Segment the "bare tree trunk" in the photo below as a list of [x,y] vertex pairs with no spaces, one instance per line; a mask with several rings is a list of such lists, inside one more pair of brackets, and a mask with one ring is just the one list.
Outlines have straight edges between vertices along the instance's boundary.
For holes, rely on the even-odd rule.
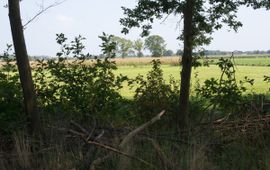
[[193,31],[193,16],[194,4],[194,0],[187,0],[186,6],[184,10],[184,49],[182,59],[181,83],[180,90],[180,98],[179,102],[180,106],[180,112],[178,116],[178,126],[181,128],[187,127],[188,123],[189,111],[189,105],[190,85],[192,66],[192,60],[193,42],[194,38]]
[[22,22],[21,23],[20,7],[19,0],[10,0],[8,1],[9,9],[9,16],[12,34],[16,57],[18,69],[19,71],[20,79],[23,92],[24,102],[25,106],[25,110],[27,114],[30,118],[30,130],[32,134],[38,134],[40,130],[40,120],[38,111],[33,81],[32,78],[31,70],[28,57],[25,41],[24,36]]

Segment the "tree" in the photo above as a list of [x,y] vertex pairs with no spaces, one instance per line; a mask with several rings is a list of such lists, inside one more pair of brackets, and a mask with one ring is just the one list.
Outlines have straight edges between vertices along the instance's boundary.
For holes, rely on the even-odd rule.
[[182,56],[183,54],[183,52],[180,48],[178,51],[177,49],[176,55],[178,56]]
[[133,52],[131,50],[133,46],[133,42],[132,41],[121,37],[115,36],[113,37],[113,41],[117,42],[116,43],[116,50],[119,55],[123,58],[127,56]]
[[152,57],[158,57],[162,56],[166,48],[165,48],[166,46],[165,41],[161,36],[157,35],[153,35],[146,38],[145,43],[145,48],[149,50],[152,54]]
[[160,19],[171,14],[178,15],[183,18],[184,26],[182,33],[179,37],[179,39],[184,41],[184,46],[182,60],[182,65],[181,78],[179,106],[181,110],[178,115],[178,127],[184,127],[188,124],[190,80],[192,67],[192,61],[193,59],[192,54],[195,47],[211,43],[211,34],[216,30],[220,29],[225,24],[236,31],[243,24],[235,19],[237,18],[236,14],[239,7],[243,5],[251,6],[255,9],[263,7],[270,9],[270,0],[239,0],[231,1],[227,0],[223,1],[217,0],[211,0],[207,1],[201,0],[138,0],[137,6],[133,9],[122,7],[126,16],[125,18],[120,19],[120,23],[124,26],[122,32],[127,34],[132,27],[142,27],[142,36],[148,35],[153,23],[155,19]]
[[137,53],[137,57],[142,57],[143,56],[143,52],[142,52],[144,44],[142,40],[140,39],[136,39],[138,40],[135,40],[133,44],[133,48],[135,49]]
[[37,104],[34,86],[32,78],[31,70],[27,52],[24,36],[22,23],[21,21],[20,8],[20,4],[19,0],[9,0],[8,2],[9,14],[10,23],[12,34],[13,41],[17,63],[18,69],[19,70],[20,80],[22,88],[24,100],[25,110],[28,115],[30,118],[30,129],[31,133],[38,134],[40,130],[40,122],[39,113],[37,108]]
[[173,56],[174,54],[175,53],[171,50],[167,50],[164,52],[164,56]]

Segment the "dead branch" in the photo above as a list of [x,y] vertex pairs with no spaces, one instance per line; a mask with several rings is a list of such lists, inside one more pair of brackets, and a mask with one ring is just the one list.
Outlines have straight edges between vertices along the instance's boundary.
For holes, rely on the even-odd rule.
[[[110,158],[112,155],[112,153],[116,153],[120,155],[124,156],[128,158],[136,160],[144,164],[149,166],[154,167],[152,164],[142,159],[131,155],[127,153],[122,151],[128,142],[136,135],[142,131],[146,128],[154,123],[158,120],[165,114],[165,110],[163,110],[157,115],[149,121],[145,123],[129,133],[122,141],[119,146],[120,150],[117,149],[111,146],[106,145],[93,140],[88,140],[90,139],[85,137],[85,136],[89,136],[89,132],[78,124],[72,121],[71,124],[72,124],[82,131],[83,133],[75,131],[76,130],[69,130],[68,132],[81,137],[85,142],[85,143],[97,146],[98,147],[102,148],[111,152],[107,155],[101,158],[99,158],[93,161],[90,167],[91,170],[95,170],[95,166]],[[103,132],[98,136],[102,136],[104,132],[103,130]]]
[[113,147],[99,143],[94,141],[88,140],[86,140],[85,136],[84,138],[85,134],[83,134],[74,130],[69,130],[69,132],[80,137],[88,144],[94,145],[104,149],[118,154],[129,158],[132,159],[136,160],[149,166],[153,167],[155,166],[150,163],[144,160],[133,156],[119,150]]
[[73,121],[70,122],[70,123],[81,130],[83,132],[88,135],[90,135],[90,133],[84,128],[77,123]]
[[150,163],[144,160],[133,156],[125,153],[113,147],[106,145],[93,141],[87,141],[88,144],[91,144],[102,148],[109,151],[125,156],[132,159],[136,160],[149,166],[153,167],[155,166]]
[[51,8],[55,7],[65,2],[66,1],[68,0],[61,0],[63,1],[59,1],[52,4],[46,7],[45,7],[42,5],[40,5],[41,8],[39,12],[30,19],[24,24],[23,25],[23,29],[26,29],[26,26],[32,22],[36,19],[43,13],[50,9]]
[[165,114],[165,110],[162,111],[157,115],[149,121],[142,125],[137,128],[129,133],[122,141],[119,146],[121,149],[136,135],[142,131],[146,128],[154,123],[158,120],[160,120],[161,116],[163,116]]

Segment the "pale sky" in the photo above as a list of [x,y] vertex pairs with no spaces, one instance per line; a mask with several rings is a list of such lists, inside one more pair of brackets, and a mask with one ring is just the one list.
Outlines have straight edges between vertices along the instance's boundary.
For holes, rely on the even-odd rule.
[[[101,42],[98,37],[102,32],[119,36],[125,37],[132,40],[139,38],[140,30],[136,29],[132,29],[128,35],[121,34],[121,26],[118,20],[124,16],[120,6],[132,7],[136,4],[136,0],[68,0],[59,6],[52,8],[42,15],[36,20],[29,25],[25,31],[25,36],[29,55],[47,55],[54,56],[59,49],[55,39],[57,33],[64,33],[69,38],[73,38],[79,34],[86,38],[85,44],[89,53],[94,54],[100,54],[100,50],[99,46]],[[241,8],[238,14],[238,19],[243,22],[243,27],[239,29],[238,34],[233,31],[228,32],[226,28],[216,32],[213,36],[214,40],[212,41],[211,45],[204,48],[211,50],[224,50],[228,51],[241,50],[245,51],[250,50],[270,50],[270,12],[263,9],[255,10],[248,8]],[[182,43],[175,39],[181,31],[177,23],[180,18],[172,16],[165,22],[158,21],[154,24],[154,28],[150,33],[160,35],[166,40],[167,48],[173,50],[174,52],[178,49],[182,49]],[[0,19],[1,23],[0,32],[0,54],[4,51],[7,43],[12,43],[10,27],[8,17],[8,10],[3,7],[6,0],[0,2]],[[23,22],[29,20],[39,9],[39,4],[43,0],[24,0],[21,4],[21,9]],[[46,7],[56,0],[44,0]]]

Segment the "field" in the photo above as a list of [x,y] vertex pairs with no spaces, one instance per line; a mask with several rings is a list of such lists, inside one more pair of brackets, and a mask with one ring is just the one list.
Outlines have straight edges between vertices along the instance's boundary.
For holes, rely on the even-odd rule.
[[[239,58],[235,57],[237,58],[234,58],[234,61],[236,65],[252,66],[270,66],[270,57],[253,57]],[[214,64],[219,60],[217,59],[213,59],[213,62],[210,64]]]
[[[158,58],[146,57],[141,58],[119,58],[113,59],[116,63],[118,67],[116,74],[122,74],[127,76],[130,78],[134,78],[140,74],[146,76],[147,72],[151,70],[151,64],[150,64],[153,59],[158,59],[161,61],[164,74],[164,79],[168,81],[170,76],[171,76],[178,80],[180,79],[180,68],[179,64],[180,58],[178,57],[166,57]],[[269,92],[270,85],[263,81],[263,76],[267,75],[270,76],[270,56],[237,56],[233,59],[236,66],[236,75],[238,80],[242,79],[246,76],[255,80],[254,86],[248,87],[248,92],[265,93]],[[219,69],[216,65],[218,58],[223,57],[225,58],[230,56],[212,56],[209,60],[209,67],[206,66],[193,69],[192,80],[193,87],[195,82],[195,73],[198,73],[198,78],[201,85],[205,80],[213,77],[218,78],[221,74]],[[126,84],[122,90],[121,88],[121,93],[124,97],[128,98],[132,98],[134,93],[134,89],[130,89]],[[36,62],[31,62],[32,67],[35,67]],[[89,61],[88,64],[90,64],[94,61]],[[194,86],[191,90],[191,93],[194,88]],[[1,67],[1,61],[0,64]]]
[[[163,65],[170,65],[174,66],[179,64],[180,58],[180,57],[175,56],[173,57],[168,57],[154,58],[150,57],[136,58],[127,58],[121,59],[123,58],[118,58],[114,59],[116,62],[118,66],[134,66],[149,65],[150,62],[154,59],[159,59]],[[268,56],[259,56],[261,55],[255,56],[250,56],[244,55],[246,56],[235,56],[233,60],[234,60],[235,65],[255,66],[270,66],[270,55]],[[227,55],[225,56],[212,56],[207,58],[207,61],[208,59],[210,65],[213,65],[217,63],[219,58],[224,57],[222,58],[226,58],[231,57]],[[203,59],[199,60],[202,61],[202,60]]]
[[[270,64],[270,58],[235,58],[236,68],[236,78],[239,80],[243,79],[246,76],[255,80],[254,86],[248,86],[248,92],[267,93],[270,87],[270,85],[263,81],[263,75],[270,75],[270,66],[266,66]],[[132,59],[125,59],[117,60],[118,66],[117,74],[121,74],[126,75],[130,78],[134,78],[139,74],[146,75],[149,70],[151,70],[150,59],[136,59],[138,60]],[[198,73],[198,78],[201,85],[206,79],[208,79],[212,77],[217,78],[221,75],[219,68],[215,65],[211,65],[208,67],[201,67],[193,69],[192,80],[193,87],[196,80],[195,77],[195,73]],[[162,68],[164,72],[164,79],[168,81],[170,76],[171,76],[178,80],[180,79],[180,67],[175,64],[178,58],[168,58],[162,60]],[[134,91],[126,86],[121,90],[122,95],[128,98],[132,98]],[[143,64],[134,64],[136,63],[145,63]]]

